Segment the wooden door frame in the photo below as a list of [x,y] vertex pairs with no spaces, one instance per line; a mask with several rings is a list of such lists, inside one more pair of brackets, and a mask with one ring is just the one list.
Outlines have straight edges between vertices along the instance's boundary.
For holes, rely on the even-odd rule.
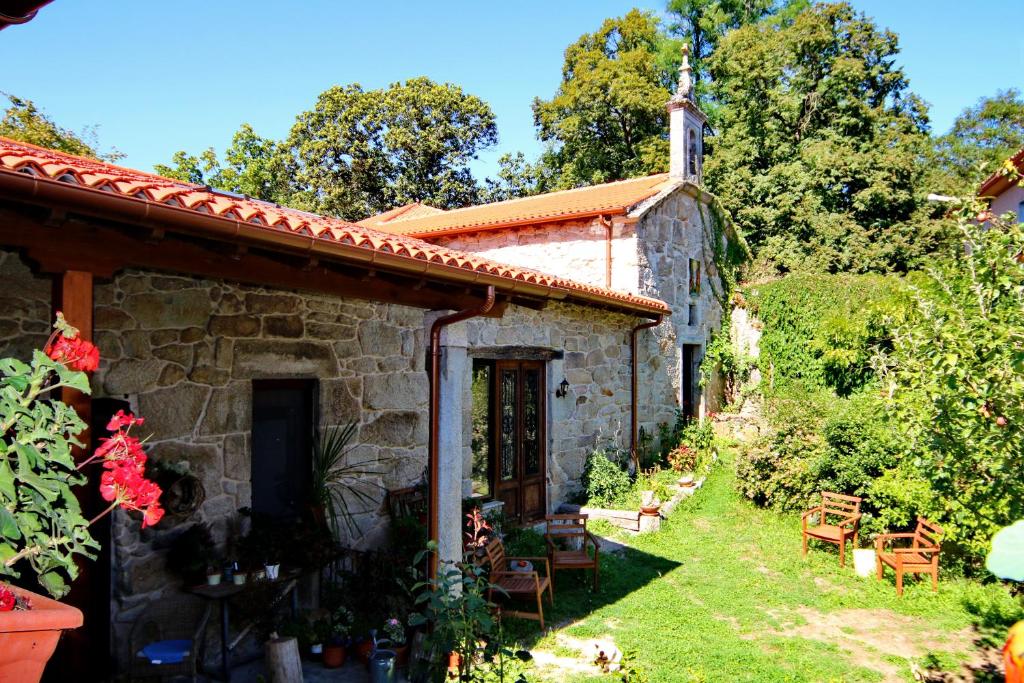
[[547,369],[545,360],[516,358],[494,360],[491,384],[491,438],[490,461],[492,498],[503,501],[501,494],[501,375],[503,369],[515,369],[517,374],[516,385],[516,435],[515,439],[516,521],[523,524],[533,520],[524,520],[524,501],[525,457],[522,446],[524,412],[523,407],[523,369],[536,369],[539,383],[537,412],[538,420],[538,440],[540,472],[530,478],[540,480],[542,515],[547,512],[547,463],[548,453],[547,434],[548,408],[546,399]]

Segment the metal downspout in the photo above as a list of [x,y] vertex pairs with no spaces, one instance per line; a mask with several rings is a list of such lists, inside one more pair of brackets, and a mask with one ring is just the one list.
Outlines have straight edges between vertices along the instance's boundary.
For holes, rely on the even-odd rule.
[[[439,417],[440,395],[440,339],[443,328],[451,324],[484,314],[490,311],[494,305],[496,295],[495,286],[487,286],[486,300],[479,306],[465,309],[439,318],[432,323],[430,335],[430,352],[431,356],[430,377],[430,385],[428,467],[428,507],[428,524],[429,540],[435,543],[439,542],[439,504],[438,497],[439,475]],[[437,566],[437,551],[429,554],[428,576],[432,579],[436,576]]]
[[657,326],[663,321],[663,315],[658,315],[654,320],[632,327],[630,344],[631,356],[631,421],[630,444],[630,457],[637,472],[640,467],[638,449],[638,373],[637,336],[639,331]]

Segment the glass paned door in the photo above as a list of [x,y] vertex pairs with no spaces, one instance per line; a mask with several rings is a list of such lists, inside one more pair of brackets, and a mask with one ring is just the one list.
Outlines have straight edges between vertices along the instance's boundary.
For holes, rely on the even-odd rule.
[[508,517],[524,522],[542,518],[546,511],[546,482],[544,380],[542,361],[502,361],[496,363],[497,388],[495,392],[495,428],[496,452],[494,496],[504,502],[504,512]]

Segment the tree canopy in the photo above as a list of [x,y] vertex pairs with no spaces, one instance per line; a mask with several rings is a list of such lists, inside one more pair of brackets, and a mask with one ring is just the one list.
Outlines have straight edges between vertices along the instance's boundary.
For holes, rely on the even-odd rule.
[[606,20],[596,32],[583,35],[566,49],[561,84],[551,100],[534,99],[533,110],[539,138],[548,145],[542,162],[551,168],[559,188],[575,187],[666,171],[668,163],[667,114],[666,105],[674,85],[678,56],[672,64],[662,57],[672,51],[672,45],[653,16],[634,9],[624,16]]
[[95,126],[88,128],[80,134],[59,126],[36,105],[32,100],[24,99],[8,93],[1,93],[11,104],[6,108],[0,121],[0,135],[20,141],[63,152],[95,159],[115,161],[124,156],[115,150],[104,153],[98,151],[97,146]]
[[1009,89],[981,99],[974,105],[965,109],[956,119],[950,131],[936,139],[937,166],[948,175],[945,184],[934,189],[940,191],[957,194],[972,193],[986,176],[998,169],[1003,162],[1024,146],[1024,100],[1019,89]]
[[172,159],[173,166],[158,166],[159,173],[289,205],[355,220],[414,201],[445,209],[456,208],[476,201],[480,192],[469,165],[480,151],[497,143],[497,128],[489,105],[452,84],[438,84],[423,76],[380,89],[366,90],[359,85],[335,86],[320,94],[313,109],[299,114],[287,138],[279,142],[259,137],[247,123],[240,128],[221,163],[212,148],[197,156],[178,151]]
[[819,272],[904,270],[923,254],[933,251],[937,237],[921,230],[923,159],[930,145],[925,104],[910,91],[906,75],[895,64],[899,39],[844,3],[813,5],[782,26],[766,22],[742,27],[725,35],[711,59],[714,95],[721,104],[720,130],[705,166],[707,184],[719,197],[743,230],[763,267],[768,271],[815,270]]

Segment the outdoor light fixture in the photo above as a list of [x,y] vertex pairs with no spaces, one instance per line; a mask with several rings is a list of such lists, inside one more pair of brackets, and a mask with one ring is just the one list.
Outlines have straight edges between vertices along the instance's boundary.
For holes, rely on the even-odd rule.
[[567,393],[570,385],[564,377],[555,392],[555,396],[559,398],[563,398],[567,396]]

